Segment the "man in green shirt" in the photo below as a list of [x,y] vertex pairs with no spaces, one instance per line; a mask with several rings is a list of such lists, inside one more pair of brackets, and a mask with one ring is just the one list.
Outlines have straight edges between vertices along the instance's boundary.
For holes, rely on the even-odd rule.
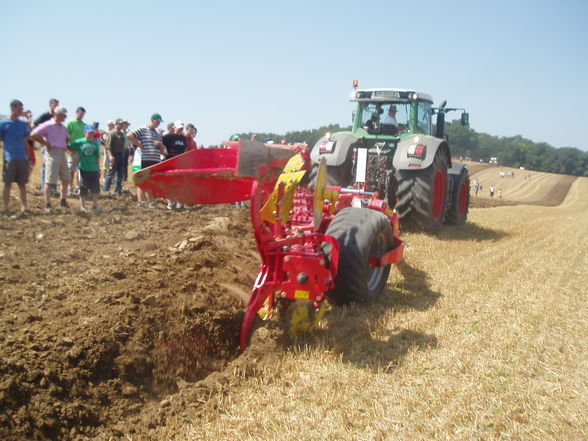
[[[78,107],[76,110],[76,119],[67,122],[66,126],[70,141],[72,143],[77,140],[84,137],[84,130],[87,124],[83,121],[86,111],[83,107]],[[70,195],[75,193],[74,188],[74,181],[77,173],[79,158],[78,152],[70,149],[68,163],[71,175],[70,184]],[[78,185],[79,187],[79,180]]]
[[100,145],[95,139],[94,134],[95,128],[88,124],[84,129],[83,136],[70,144],[70,149],[79,154],[79,165],[78,163],[80,182],[79,180],[80,210],[83,214],[88,212],[84,205],[90,192],[93,205],[95,211],[101,210],[98,204],[98,198],[100,191],[100,185],[99,181],[100,175]]

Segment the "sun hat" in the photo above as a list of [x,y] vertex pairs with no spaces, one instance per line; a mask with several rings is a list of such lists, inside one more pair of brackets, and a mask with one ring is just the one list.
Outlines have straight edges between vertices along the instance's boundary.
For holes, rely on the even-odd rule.
[[54,114],[56,115],[60,114],[61,115],[67,115],[67,110],[65,107],[61,106],[57,106],[54,110]]

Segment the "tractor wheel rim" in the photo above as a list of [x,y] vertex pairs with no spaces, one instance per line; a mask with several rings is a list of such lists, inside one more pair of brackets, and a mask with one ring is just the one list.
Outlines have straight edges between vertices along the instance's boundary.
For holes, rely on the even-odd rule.
[[442,170],[437,170],[434,181],[433,198],[433,217],[434,221],[438,221],[441,217],[443,210],[444,205],[445,185],[445,177]]
[[465,182],[464,182],[460,184],[459,195],[459,212],[460,216],[461,216],[465,215],[467,204],[467,187]]

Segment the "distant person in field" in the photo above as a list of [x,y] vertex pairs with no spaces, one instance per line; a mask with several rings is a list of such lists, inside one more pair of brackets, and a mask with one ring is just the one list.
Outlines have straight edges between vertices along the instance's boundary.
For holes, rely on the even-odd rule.
[[70,181],[70,175],[66,155],[69,139],[67,129],[64,124],[67,114],[67,110],[63,107],[59,106],[54,109],[54,115],[53,119],[49,120],[35,128],[32,132],[33,139],[45,146],[46,152],[46,180],[44,189],[45,203],[45,211],[52,212],[51,197],[51,185],[56,185],[60,178],[62,185],[60,207],[69,208],[66,197]]
[[98,199],[100,192],[100,145],[94,136],[95,130],[93,126],[87,125],[83,131],[83,136],[75,141],[70,143],[70,149],[79,153],[79,161],[78,165],[79,173],[79,183],[80,213],[88,213],[85,205],[89,194],[93,203],[92,207],[94,211],[99,211]]
[[108,161],[109,167],[103,186],[103,190],[105,193],[110,191],[111,184],[114,176],[116,176],[115,183],[115,193],[120,196],[122,193],[122,184],[124,177],[124,171],[125,163],[124,159],[125,151],[125,141],[126,137],[123,131],[123,120],[120,118],[115,121],[114,129],[108,132],[106,147],[107,154],[109,155]]
[[[146,168],[161,162],[161,156],[164,154],[165,148],[162,142],[162,137],[157,129],[163,120],[160,114],[154,113],[151,117],[150,122],[146,126],[140,127],[132,131],[127,135],[132,144],[138,148],[141,152],[141,169]],[[138,205],[142,208],[155,208],[156,206],[151,194],[137,187],[137,193]],[[145,205],[145,198],[149,202],[149,206]]]
[[[67,122],[66,126],[71,144],[84,136],[84,129],[87,125],[83,121],[86,111],[84,107],[78,107],[76,110],[76,118]],[[70,155],[68,161],[71,176],[70,180],[71,184],[70,190],[70,194],[75,193],[75,181],[77,177],[79,158],[78,152],[70,149]]]
[[3,179],[4,183],[3,192],[3,204],[5,213],[9,211],[9,205],[12,183],[17,183],[19,189],[19,193],[21,206],[21,213],[26,213],[27,209],[27,200],[26,187],[29,177],[29,161],[26,141],[28,140],[30,131],[30,126],[19,118],[25,113],[22,101],[14,100],[10,102],[10,116],[0,122],[0,139],[3,143]]
[[495,188],[492,184],[489,189],[490,197],[493,198],[494,196]]
[[501,188],[499,188],[498,193],[498,198],[501,199],[502,199],[502,192]]
[[477,178],[474,181],[474,196],[477,197],[480,189],[480,183]]

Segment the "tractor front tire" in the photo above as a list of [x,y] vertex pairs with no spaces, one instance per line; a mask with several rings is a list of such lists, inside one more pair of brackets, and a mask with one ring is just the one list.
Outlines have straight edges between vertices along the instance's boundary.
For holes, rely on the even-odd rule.
[[[369,209],[350,207],[342,210],[336,215],[325,233],[332,236],[339,242],[339,256],[338,269],[335,281],[335,288],[327,292],[327,297],[331,303],[338,305],[351,303],[366,304],[375,301],[381,294],[384,289],[391,269],[390,265],[376,267],[369,264],[370,257],[381,257],[392,248],[394,239],[391,224],[385,215],[380,212]],[[326,254],[330,256],[330,245],[326,244],[325,248]]]
[[466,222],[469,209],[470,187],[470,183],[469,174],[467,168],[464,167],[459,174],[450,174],[449,176],[453,183],[453,189],[449,206],[446,217],[446,222],[450,224],[462,225]]
[[397,171],[398,187],[398,201],[396,207],[402,222],[430,232],[436,232],[442,228],[449,202],[448,159],[444,151],[439,149],[436,153],[432,163],[427,169],[417,171],[401,170]]

